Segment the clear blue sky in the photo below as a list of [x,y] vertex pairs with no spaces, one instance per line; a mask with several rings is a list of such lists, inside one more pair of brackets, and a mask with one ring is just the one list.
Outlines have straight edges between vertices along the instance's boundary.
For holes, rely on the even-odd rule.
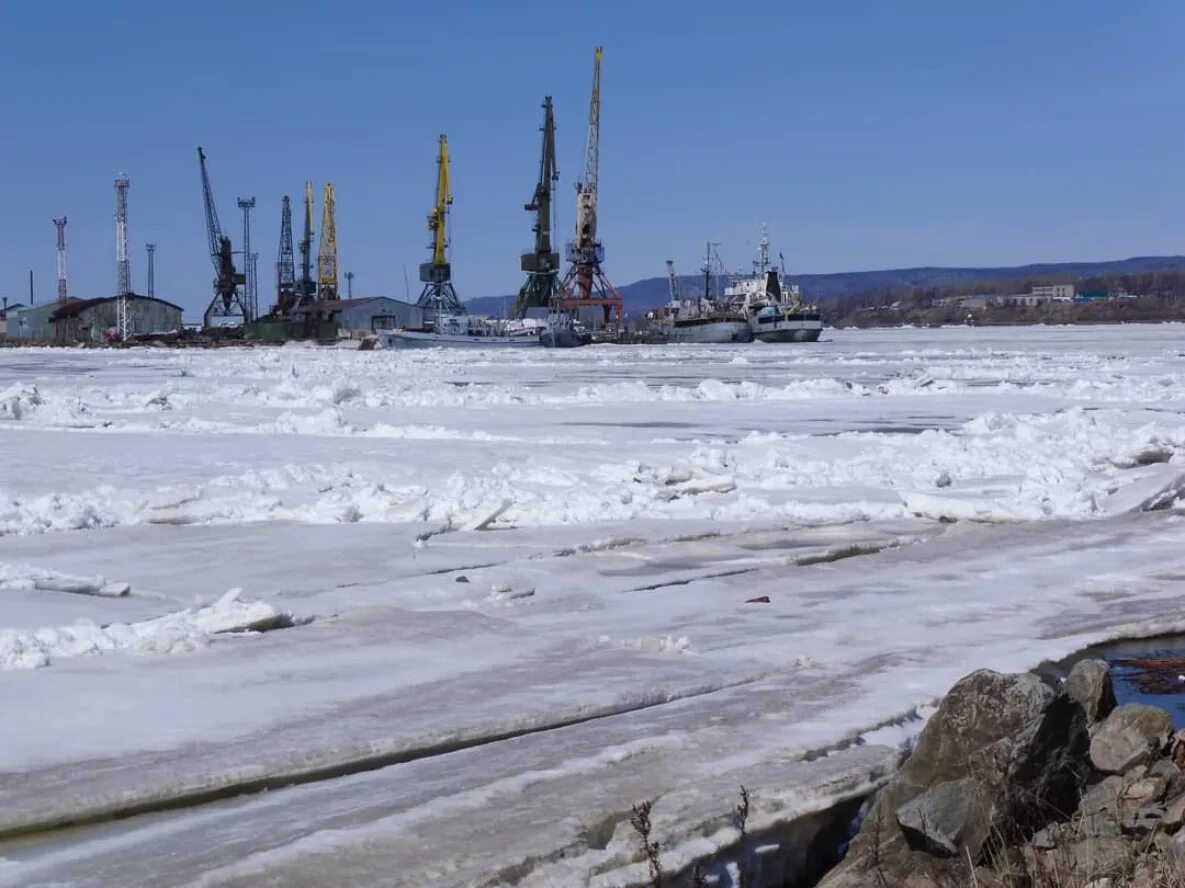
[[600,219],[609,277],[620,284],[663,274],[666,258],[691,274],[707,238],[717,241],[729,267],[747,264],[762,220],[793,271],[822,272],[917,265],[991,265],[1183,252],[1185,246],[1182,34],[1185,8],[1178,0],[1006,0],[980,5],[943,0],[796,2],[348,2],[12,2],[0,7],[0,27],[7,38],[0,69],[5,95],[0,160],[6,179],[0,223],[0,294],[24,301],[31,267],[43,302],[55,289],[54,216],[69,216],[71,292],[82,297],[114,292],[113,176],[129,175],[133,282],[144,289],[146,240],[157,242],[157,293],[199,314],[211,292],[195,146],[204,145],[224,227],[240,239],[239,195],[258,198],[253,237],[261,258],[261,302],[271,304],[281,195],[299,196],[306,178],[336,186],[341,268],[356,272],[355,293],[402,295],[404,265],[413,281],[425,255],[437,133],[447,132],[454,161],[454,276],[462,299],[517,291],[519,253],[532,239],[524,205],[534,187],[542,97],[553,94],[558,122],[560,239],[572,229],[572,187],[581,167],[593,45],[604,44]]

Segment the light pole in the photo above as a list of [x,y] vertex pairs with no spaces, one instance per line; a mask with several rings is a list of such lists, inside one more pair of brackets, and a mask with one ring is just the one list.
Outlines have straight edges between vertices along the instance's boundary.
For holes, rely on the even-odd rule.
[[347,280],[347,298],[352,299],[352,281],[354,277],[354,273],[352,271],[348,271],[344,274]]

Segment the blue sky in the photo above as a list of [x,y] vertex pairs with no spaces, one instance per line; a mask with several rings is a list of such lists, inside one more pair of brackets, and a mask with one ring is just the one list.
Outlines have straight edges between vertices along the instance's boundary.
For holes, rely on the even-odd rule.
[[822,272],[918,265],[991,265],[1185,252],[1180,34],[1185,26],[1185,4],[1169,0],[1122,4],[1110,0],[834,2],[401,2],[94,2],[10,3],[0,5],[0,27],[8,37],[0,65],[5,94],[0,160],[7,180],[0,219],[0,294],[24,301],[32,267],[40,302],[55,293],[54,216],[69,216],[71,293],[104,296],[115,290],[113,177],[129,175],[133,282],[144,289],[146,240],[157,242],[157,293],[199,314],[211,291],[195,146],[205,147],[224,228],[240,239],[239,195],[258,198],[252,238],[261,256],[261,302],[271,304],[281,195],[299,196],[306,178],[335,184],[341,269],[355,271],[355,294],[404,294],[404,266],[416,291],[416,268],[425,258],[437,134],[447,132],[454,161],[454,277],[462,299],[517,291],[520,253],[532,240],[524,205],[535,185],[541,98],[554,95],[558,127],[560,240],[572,229],[572,185],[581,168],[593,45],[604,44],[600,219],[609,277],[620,284],[663,274],[666,258],[691,274],[709,237],[731,268],[748,263],[762,221],[793,271]]

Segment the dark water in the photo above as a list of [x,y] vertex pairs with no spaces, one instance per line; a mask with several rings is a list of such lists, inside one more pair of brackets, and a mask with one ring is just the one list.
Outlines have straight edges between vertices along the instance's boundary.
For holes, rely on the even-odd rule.
[[1102,658],[1109,663],[1116,698],[1119,704],[1136,702],[1159,707],[1167,711],[1178,729],[1185,728],[1185,636],[1175,635],[1145,639],[1116,641],[1089,648],[1052,668],[1052,672],[1063,677],[1077,660],[1088,658]]

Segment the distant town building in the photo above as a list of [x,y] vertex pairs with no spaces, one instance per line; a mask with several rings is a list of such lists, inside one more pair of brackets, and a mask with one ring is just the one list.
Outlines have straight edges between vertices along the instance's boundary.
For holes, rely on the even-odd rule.
[[1073,284],[1053,284],[1032,287],[1029,295],[1047,302],[1066,303],[1072,302],[1075,294],[1075,288]]

